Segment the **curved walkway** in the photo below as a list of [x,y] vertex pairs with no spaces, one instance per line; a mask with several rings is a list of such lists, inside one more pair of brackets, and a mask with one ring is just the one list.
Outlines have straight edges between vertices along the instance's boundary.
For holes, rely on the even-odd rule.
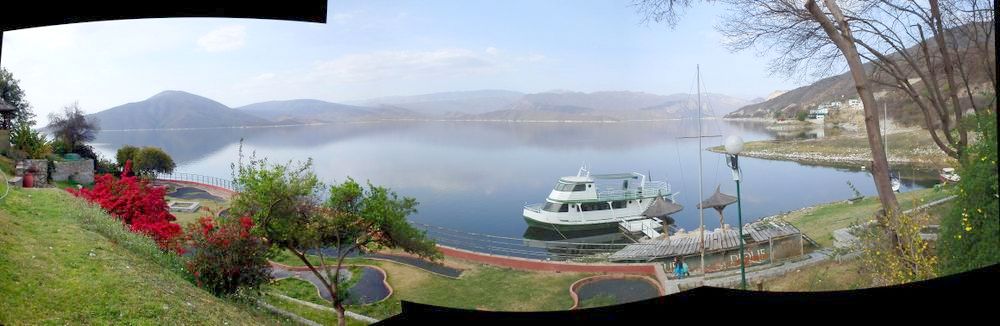
[[[349,296],[345,303],[353,305],[359,304],[364,305],[381,301],[390,296],[392,292],[391,288],[386,281],[386,276],[385,272],[378,268],[373,266],[363,265],[344,265],[347,266],[358,266],[362,268],[360,279],[348,291]],[[282,279],[290,277],[298,278],[309,282],[316,288],[319,295],[325,300],[332,301],[332,297],[330,293],[319,279],[306,267],[295,267],[274,263],[272,261],[272,277],[276,279]],[[352,277],[352,273],[346,268],[342,268],[339,276],[342,281],[346,281]]]

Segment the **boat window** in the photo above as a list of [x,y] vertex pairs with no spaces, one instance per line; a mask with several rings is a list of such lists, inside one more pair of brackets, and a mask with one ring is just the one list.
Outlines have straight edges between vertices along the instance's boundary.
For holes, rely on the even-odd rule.
[[608,203],[606,202],[589,202],[585,203],[581,203],[581,209],[584,211],[605,210],[609,209]]
[[568,192],[574,192],[585,191],[588,185],[582,184],[574,184],[570,183],[570,184],[560,182],[553,188],[557,191]]
[[612,208],[617,209],[625,208],[626,207],[626,203],[623,199],[622,201],[616,201],[612,202]]
[[568,212],[568,204],[564,204],[557,203],[547,202],[543,208],[543,210],[551,212]]

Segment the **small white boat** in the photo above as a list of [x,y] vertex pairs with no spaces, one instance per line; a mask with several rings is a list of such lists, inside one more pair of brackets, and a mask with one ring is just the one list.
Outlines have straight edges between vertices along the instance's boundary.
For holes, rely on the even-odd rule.
[[954,168],[943,168],[940,173],[939,176],[942,183],[956,182],[960,181],[960,177],[957,173]]
[[[660,234],[649,230],[662,230],[662,217],[680,210],[680,206],[673,203],[673,196],[669,184],[663,181],[648,181],[645,175],[638,173],[604,174],[592,175],[582,166],[577,175],[561,177],[544,203],[524,206],[523,216],[529,225],[553,230],[560,232],[610,228],[642,229],[642,233]],[[662,202],[654,209],[649,209],[657,202]],[[669,206],[664,213],[663,206]],[[650,211],[657,211],[653,217]]]

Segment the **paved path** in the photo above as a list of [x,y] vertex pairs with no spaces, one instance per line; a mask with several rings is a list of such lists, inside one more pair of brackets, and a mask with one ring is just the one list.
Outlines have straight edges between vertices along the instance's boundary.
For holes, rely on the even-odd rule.
[[[804,267],[814,265],[824,261],[829,260],[832,256],[829,249],[824,249],[815,251],[809,254],[807,259],[795,262],[780,262],[775,265],[770,264],[751,267],[746,274],[748,285],[758,280],[773,278]],[[703,276],[699,276],[682,279],[666,279],[663,284],[664,288],[668,295],[675,293],[680,292],[680,289],[688,289],[700,286],[727,287],[738,286],[741,282],[740,270],[735,270],[709,274],[707,279]]]

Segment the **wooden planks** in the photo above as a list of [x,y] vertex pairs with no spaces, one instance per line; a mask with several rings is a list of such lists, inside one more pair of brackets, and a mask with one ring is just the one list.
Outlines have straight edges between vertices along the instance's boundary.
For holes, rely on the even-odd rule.
[[[613,261],[636,260],[645,260],[682,255],[690,255],[700,252],[700,237],[696,234],[687,234],[689,235],[672,237],[668,240],[660,240],[628,245],[610,256],[609,260]],[[783,223],[765,222],[761,221],[744,226],[744,234],[749,235],[751,239],[747,243],[765,242],[772,238],[781,237],[801,233],[793,225]],[[728,229],[706,234],[705,241],[705,252],[712,252],[737,248],[740,244],[739,233],[738,229]]]

